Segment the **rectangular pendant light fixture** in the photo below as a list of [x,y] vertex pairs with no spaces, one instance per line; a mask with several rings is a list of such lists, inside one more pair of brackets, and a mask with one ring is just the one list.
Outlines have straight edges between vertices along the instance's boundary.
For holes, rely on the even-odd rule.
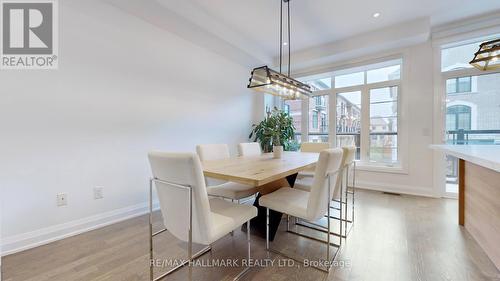
[[253,68],[248,86],[246,87],[259,91],[280,97],[284,99],[301,99],[310,97],[312,92],[310,86],[286,75],[273,70],[266,66]]
[[500,39],[497,39],[480,44],[479,49],[475,54],[473,60],[469,63],[478,69],[483,70],[489,70],[493,69],[500,68]]
[[[290,28],[290,0],[280,0],[280,36],[279,45],[280,49],[279,58],[279,72],[271,69],[267,66],[263,66],[255,68],[252,70],[250,79],[247,87],[258,91],[281,97],[286,100],[309,98],[312,93],[311,86],[294,79],[290,77],[291,61],[291,51]],[[283,3],[287,3],[287,22],[288,40],[283,44]],[[282,74],[283,48],[284,44],[288,46],[288,65],[287,74]]]

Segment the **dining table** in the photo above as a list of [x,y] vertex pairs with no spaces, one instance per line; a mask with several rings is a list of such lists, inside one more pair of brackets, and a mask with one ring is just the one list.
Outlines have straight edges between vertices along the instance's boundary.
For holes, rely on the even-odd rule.
[[[264,195],[272,192],[282,187],[293,187],[298,174],[301,171],[315,167],[319,157],[319,153],[303,152],[293,152],[287,151],[282,153],[281,158],[275,158],[273,153],[266,153],[256,156],[241,156],[218,160],[203,161],[202,166],[205,177],[234,182],[253,186],[257,188],[258,192],[253,205],[258,208],[258,215],[251,222],[251,231],[264,238],[266,234],[266,208],[259,206],[259,198]],[[282,219],[282,213],[270,210],[269,217],[269,237],[272,242]]]

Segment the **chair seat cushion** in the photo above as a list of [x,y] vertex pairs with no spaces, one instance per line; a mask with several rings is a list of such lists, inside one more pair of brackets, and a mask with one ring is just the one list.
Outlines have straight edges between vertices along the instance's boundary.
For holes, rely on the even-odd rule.
[[222,197],[232,199],[240,199],[248,197],[257,193],[257,189],[255,187],[247,185],[232,182],[228,182],[219,185],[211,186],[207,186],[207,191],[209,195],[214,196]]
[[211,237],[207,243],[210,244],[226,235],[251,219],[257,216],[257,208],[250,205],[238,204],[217,198],[209,199],[212,220],[213,224]]
[[260,206],[266,207],[270,209],[304,219],[308,219],[307,214],[307,210],[308,198],[310,193],[306,191],[301,190],[294,188],[286,187],[282,187],[282,188],[274,192],[265,195],[260,198],[259,201]]

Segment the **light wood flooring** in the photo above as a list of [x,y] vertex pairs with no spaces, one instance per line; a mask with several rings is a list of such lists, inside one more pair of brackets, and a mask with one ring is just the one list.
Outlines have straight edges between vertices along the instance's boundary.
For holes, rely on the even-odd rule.
[[[457,201],[410,196],[398,196],[369,191],[356,192],[356,211],[355,224],[337,260],[344,262],[346,266],[333,268],[329,275],[311,268],[295,267],[255,267],[241,280],[357,280],[361,281],[448,280],[461,281],[500,280],[500,273],[464,228],[457,224]],[[73,281],[148,280],[148,216],[143,216],[23,252],[8,256],[3,259],[3,281]],[[294,255],[301,255],[313,260],[325,257],[325,245],[285,232],[283,220],[273,247]],[[246,254],[246,236],[240,229],[232,236],[228,235],[213,245],[213,250],[200,258],[206,261],[219,258],[243,259]],[[175,239],[167,232],[154,239],[157,258],[185,258],[185,244]],[[195,268],[191,272],[193,280],[231,280],[242,268]],[[252,254],[254,259],[273,259],[277,262],[285,258],[265,252],[264,239],[252,235]],[[184,268],[163,280],[188,280],[189,268]],[[155,229],[161,228],[161,214],[155,213]],[[169,268],[161,268],[158,273]]]

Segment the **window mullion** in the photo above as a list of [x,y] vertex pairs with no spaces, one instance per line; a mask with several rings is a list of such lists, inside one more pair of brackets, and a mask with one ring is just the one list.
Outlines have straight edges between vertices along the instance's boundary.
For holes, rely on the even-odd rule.
[[331,147],[336,147],[337,145],[337,133],[336,135],[337,127],[337,98],[336,93],[332,93],[328,95],[329,97],[329,102],[328,106],[329,118],[328,123],[329,121],[329,142]]
[[360,138],[361,138],[360,142],[361,152],[360,158],[361,162],[369,162],[369,143],[370,135],[369,137],[370,129],[370,105],[369,88],[366,86],[361,89],[361,105],[362,110],[361,115],[362,113],[361,122],[361,134]]
[[309,127],[309,99],[304,99],[302,100],[301,117],[301,142],[308,142],[309,136],[308,137]]

